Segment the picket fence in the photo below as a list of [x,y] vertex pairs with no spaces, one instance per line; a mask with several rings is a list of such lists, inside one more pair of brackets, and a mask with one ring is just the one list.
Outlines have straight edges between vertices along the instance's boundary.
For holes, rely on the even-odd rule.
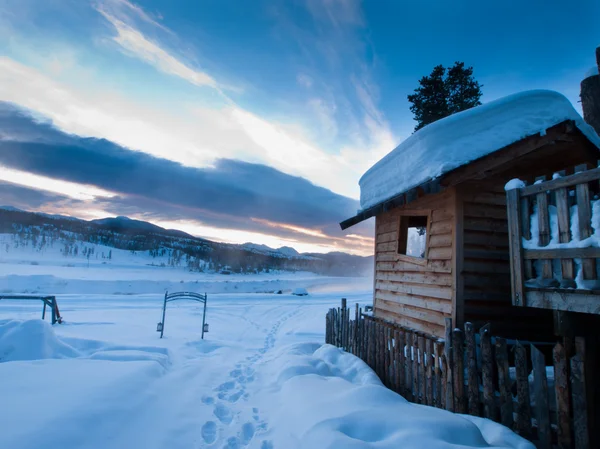
[[[534,443],[538,449],[590,449],[586,407],[584,368],[585,348],[583,339],[574,339],[572,348],[565,348],[563,344],[549,345],[518,342],[499,337],[492,337],[489,324],[476,331],[471,323],[465,323],[464,330],[452,328],[452,319],[446,319],[446,331],[444,340],[382,320],[362,311],[357,303],[353,311],[346,306],[346,300],[342,298],[342,307],[330,309],[326,316],[326,343],[342,348],[360,358],[374,370],[384,385],[400,394],[409,401],[490,419],[503,424]],[[548,384],[547,372],[552,373],[553,385]],[[548,364],[544,352],[553,359]]]

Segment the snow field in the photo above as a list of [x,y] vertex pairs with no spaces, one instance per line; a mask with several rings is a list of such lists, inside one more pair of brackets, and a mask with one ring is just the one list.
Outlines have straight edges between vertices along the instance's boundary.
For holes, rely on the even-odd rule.
[[[498,424],[411,404],[381,385],[374,372],[359,359],[332,346],[324,345],[325,313],[345,296],[349,304],[369,305],[372,301],[372,279],[331,278],[305,273],[287,273],[229,276],[186,272],[183,268],[150,267],[139,264],[144,259],[126,256],[119,265],[64,266],[63,256],[30,265],[31,256],[24,251],[12,260],[0,259],[0,292],[55,294],[65,323],[53,326],[41,320],[42,301],[0,300],[0,396],[6,406],[0,407],[0,448],[23,449],[121,449],[208,448],[213,449],[388,448],[504,448],[533,449],[531,445]],[[182,301],[168,303],[163,340],[156,331],[156,324],[161,319],[164,290],[208,292],[207,319],[211,331],[201,340],[202,304]],[[307,291],[309,296],[293,296],[292,290]]]
[[10,405],[0,409],[0,421],[4,424],[0,439],[0,447],[21,448],[201,448],[396,448],[464,448],[494,447],[528,449],[532,446],[498,424],[409,403],[381,385],[374,373],[361,360],[329,345],[322,346],[324,313],[330,307],[338,304],[341,293],[352,302],[369,303],[368,285],[362,291],[318,293],[309,296],[220,294],[209,296],[207,320],[212,328],[204,341],[200,340],[201,307],[191,302],[170,303],[166,314],[164,339],[159,339],[154,327],[161,314],[162,295],[59,297],[65,324],[52,326],[38,319],[41,307],[13,302],[0,305],[0,396]]

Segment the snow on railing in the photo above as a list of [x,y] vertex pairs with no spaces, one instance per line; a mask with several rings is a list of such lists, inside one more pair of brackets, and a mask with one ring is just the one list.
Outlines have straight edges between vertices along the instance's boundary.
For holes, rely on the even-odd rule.
[[[564,172],[555,174],[550,181],[539,177],[534,184],[529,186],[518,180],[512,180],[506,186],[512,273],[513,304],[600,314],[596,290],[600,290],[600,282],[597,270],[597,260],[600,256],[600,203],[598,199],[600,174],[600,168],[589,169],[584,165],[575,168],[575,174],[566,177]],[[541,290],[566,290],[561,297],[542,294]]]

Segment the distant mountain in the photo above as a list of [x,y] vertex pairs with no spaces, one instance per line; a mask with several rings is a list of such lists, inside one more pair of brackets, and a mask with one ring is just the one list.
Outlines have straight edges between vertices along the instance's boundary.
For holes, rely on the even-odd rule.
[[275,249],[263,244],[245,243],[238,246],[242,249],[256,253],[263,254],[272,255],[276,257],[297,258],[315,258],[311,255],[307,255],[298,253],[294,248],[284,246],[278,249]]
[[5,206],[0,206],[0,209],[9,211],[18,212],[25,212],[22,210],[12,206],[7,205]]
[[128,233],[140,231],[161,234],[193,239],[195,237],[180,230],[166,229],[148,222],[134,219],[124,216],[119,216],[115,217],[110,217],[101,219],[91,220],[91,222],[118,233]]
[[299,253],[292,247],[271,248],[265,245],[249,243],[239,245],[216,242],[190,235],[180,230],[168,229],[143,221],[131,219],[124,216],[112,217],[88,221],[72,217],[24,211],[11,206],[0,206],[0,233],[11,233],[26,241],[37,242],[57,241],[68,245],[78,242],[94,243],[132,251],[147,251],[151,257],[168,255],[173,266],[180,266],[184,262],[190,270],[207,271],[259,272],[269,270],[310,271],[322,274],[345,276],[372,274],[373,257],[363,257],[337,252],[327,254],[313,253]]

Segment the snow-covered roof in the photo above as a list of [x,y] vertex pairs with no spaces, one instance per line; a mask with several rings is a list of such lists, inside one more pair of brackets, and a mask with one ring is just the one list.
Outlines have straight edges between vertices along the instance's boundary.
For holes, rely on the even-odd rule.
[[531,90],[511,95],[453,115],[426,126],[409,137],[367,171],[360,179],[361,196],[360,201],[362,210],[368,209],[424,183],[532,135],[543,133],[549,128],[567,120],[573,120],[578,128],[600,149],[600,138],[590,126],[586,124],[567,98],[557,92],[545,90]]

